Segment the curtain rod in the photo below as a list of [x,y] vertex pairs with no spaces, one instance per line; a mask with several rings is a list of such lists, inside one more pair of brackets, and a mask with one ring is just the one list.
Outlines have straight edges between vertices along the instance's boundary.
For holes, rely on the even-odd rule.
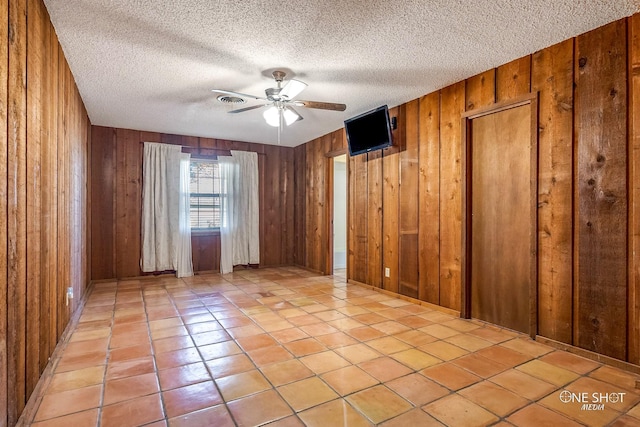
[[204,150],[217,151],[229,152],[232,150],[241,151],[245,151],[254,152],[259,155],[266,155],[266,153],[263,153],[254,151],[246,150],[242,150],[227,148],[213,148],[199,147],[189,146],[159,142],[151,141],[140,141],[140,144],[144,144],[145,142],[154,143],[166,144],[169,145],[178,146],[184,149]]

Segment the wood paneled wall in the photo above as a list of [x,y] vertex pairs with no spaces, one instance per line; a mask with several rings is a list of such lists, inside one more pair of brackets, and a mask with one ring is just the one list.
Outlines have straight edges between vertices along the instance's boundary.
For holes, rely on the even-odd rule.
[[[295,231],[294,226],[294,149],[286,147],[147,132],[96,126],[92,127],[91,178],[91,224],[92,228],[91,251],[91,270],[93,280],[140,276],[141,232],[142,162],[143,142],[158,142],[181,145],[192,154],[212,155],[221,150],[235,150],[258,152],[260,189],[260,236],[261,266],[293,265]],[[194,235],[192,237],[193,262],[195,271],[219,271],[220,243],[219,234]]]
[[[392,114],[398,117],[398,130],[394,132],[395,148],[357,156],[349,160],[348,278],[457,310],[461,302],[461,154],[461,113],[532,92],[539,95],[538,258],[538,335],[640,365],[640,202],[640,76],[640,15],[633,15],[457,83],[393,109]],[[296,211],[296,227],[303,222],[307,237],[304,245],[298,245],[293,259],[310,268],[327,272],[322,256],[326,251],[327,236],[320,234],[329,220],[324,209],[328,151],[327,135],[296,148],[296,169],[305,169],[307,188],[297,188],[296,200],[304,202],[305,211]],[[340,130],[328,135],[334,139],[344,132]],[[384,268],[390,268],[390,277],[384,277]]]
[[[0,9],[0,60],[9,66],[0,67],[0,310],[0,392],[0,426],[15,425],[72,314],[78,306],[88,284],[88,208],[87,167],[89,144],[89,120],[45,7],[41,0],[8,0]],[[67,307],[65,295],[68,287],[73,287],[75,297]]]

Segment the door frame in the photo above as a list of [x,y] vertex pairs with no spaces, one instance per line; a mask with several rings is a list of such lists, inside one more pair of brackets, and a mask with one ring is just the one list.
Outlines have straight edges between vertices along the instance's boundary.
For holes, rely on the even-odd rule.
[[[333,189],[334,183],[334,158],[344,154],[347,155],[346,169],[347,175],[347,226],[349,213],[348,209],[349,203],[349,157],[347,149],[345,148],[325,153],[325,175],[327,179],[325,181],[325,193],[326,197],[325,204],[325,217],[326,219],[324,229],[326,240],[324,274],[329,275],[333,275],[334,266],[333,259],[334,241],[333,237],[334,209],[334,193]],[[347,243],[349,240],[349,227],[347,227]],[[347,278],[349,277],[348,262],[347,263]]]
[[533,339],[537,334],[538,301],[537,292],[538,261],[537,256],[538,237],[537,232],[537,218],[538,190],[537,186],[538,170],[538,93],[532,93],[510,100],[493,104],[485,108],[470,111],[462,114],[462,139],[463,145],[461,162],[462,180],[462,231],[461,288],[461,318],[471,318],[471,233],[472,159],[471,155],[472,123],[473,119],[527,105],[531,105],[531,116],[530,189],[532,196],[530,206],[531,223],[530,272],[529,307],[529,334]]

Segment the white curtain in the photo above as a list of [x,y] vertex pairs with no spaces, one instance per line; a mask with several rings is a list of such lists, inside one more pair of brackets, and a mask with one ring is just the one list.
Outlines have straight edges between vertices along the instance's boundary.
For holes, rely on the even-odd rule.
[[232,273],[234,265],[259,264],[260,257],[259,248],[259,199],[258,176],[258,162],[257,153],[253,153],[241,151],[231,151],[231,156],[218,156],[221,182],[221,212],[222,216],[221,233],[221,274]]
[[180,146],[145,142],[143,164],[142,248],[141,267],[143,272],[175,270],[178,277],[193,276],[191,256],[191,236],[189,224],[189,154],[182,154]]

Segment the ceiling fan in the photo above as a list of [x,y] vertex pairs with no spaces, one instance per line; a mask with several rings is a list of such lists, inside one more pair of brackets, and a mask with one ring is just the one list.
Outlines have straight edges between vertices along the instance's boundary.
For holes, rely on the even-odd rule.
[[[293,107],[301,107],[337,111],[343,111],[347,108],[345,104],[312,101],[294,100],[308,85],[300,80],[290,79],[282,86],[286,73],[283,71],[277,70],[271,73],[276,82],[277,86],[265,90],[265,97],[261,97],[232,91],[214,89],[211,91],[215,92],[241,98],[249,98],[258,100],[267,101],[267,103],[229,111],[230,114],[235,114],[252,110],[264,107],[269,107],[264,111],[263,116],[267,124],[271,126],[278,127],[280,131],[283,127],[283,123],[288,126],[304,118]],[[241,100],[236,100],[236,102],[244,102]]]

